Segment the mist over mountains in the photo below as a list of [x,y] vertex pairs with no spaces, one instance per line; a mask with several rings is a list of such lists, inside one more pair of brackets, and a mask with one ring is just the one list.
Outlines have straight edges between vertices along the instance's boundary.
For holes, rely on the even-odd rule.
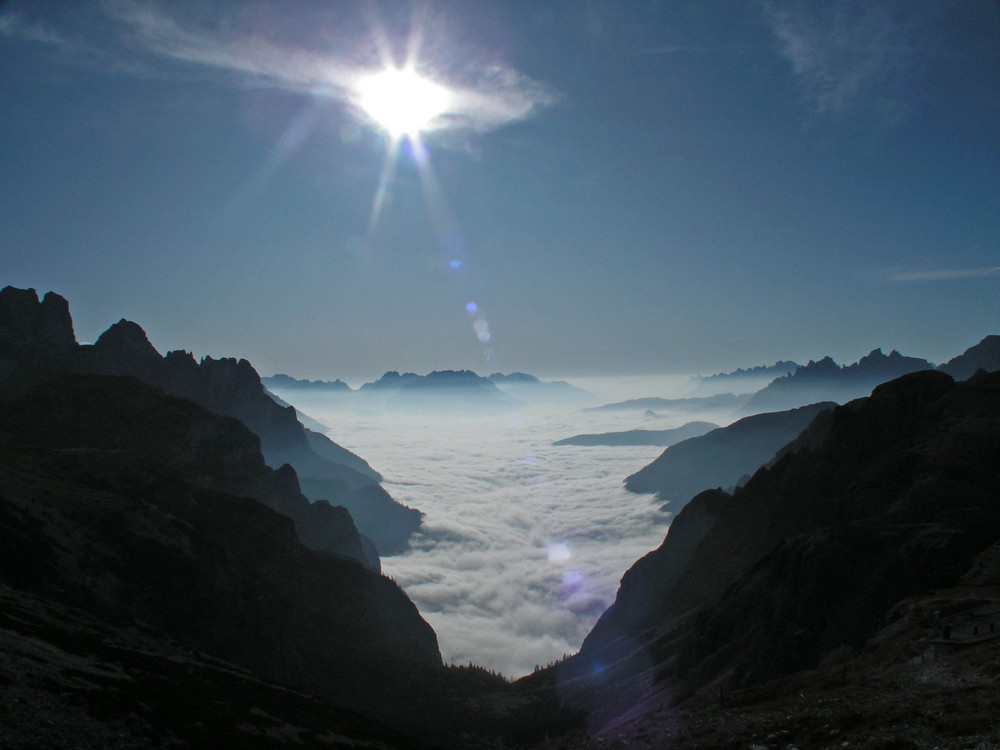
[[[674,444],[626,482],[676,514],[661,545],[628,567],[616,596],[575,654],[512,684],[476,666],[446,666],[436,634],[401,587],[381,574],[375,548],[400,549],[417,537],[421,514],[391,499],[367,461],[299,423],[294,409],[275,403],[248,361],[156,352],[138,324],[120,320],[92,345],[77,344],[65,299],[7,287],[0,292],[0,713],[10,747],[283,746],[478,748],[705,747],[775,738],[802,747],[830,742],[920,747],[948,736],[964,747],[1000,742],[996,628],[1000,621],[1000,380],[994,370],[1000,338],[992,335],[941,367],[877,350],[847,369],[821,360],[775,380],[768,398],[799,398],[809,389],[789,382],[828,383],[827,394],[844,396],[866,378],[888,378],[862,397],[755,414]],[[450,389],[516,410],[504,382],[462,371],[408,378],[395,373],[369,389],[386,400],[435,398]],[[563,577],[564,593],[589,612],[594,606],[581,578]],[[705,401],[665,399],[676,416],[705,405]],[[554,539],[546,563],[560,563],[571,545]],[[464,559],[472,583],[488,554]],[[645,407],[621,401],[606,413],[628,413]],[[527,460],[519,470],[531,480],[542,472]],[[733,412],[745,407],[734,395],[721,401]],[[311,385],[310,393],[344,390]]]

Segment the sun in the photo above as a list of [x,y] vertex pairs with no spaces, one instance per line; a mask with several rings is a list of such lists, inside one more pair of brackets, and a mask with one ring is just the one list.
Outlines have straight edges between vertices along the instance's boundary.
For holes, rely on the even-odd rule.
[[435,123],[447,110],[450,103],[451,94],[447,88],[419,75],[411,68],[398,69],[390,68],[360,79],[357,88],[359,106],[376,124],[397,139],[404,136],[415,137],[421,133],[434,129]]

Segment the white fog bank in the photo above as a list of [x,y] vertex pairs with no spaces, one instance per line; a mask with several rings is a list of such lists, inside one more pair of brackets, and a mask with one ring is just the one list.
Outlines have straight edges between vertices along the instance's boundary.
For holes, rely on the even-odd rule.
[[[553,447],[553,441],[577,434],[637,429],[668,429],[705,415],[625,412],[584,412],[583,407],[641,396],[677,397],[679,379],[616,379],[571,382],[601,392],[586,402],[527,405],[512,414],[473,416],[404,415],[358,407],[351,397],[281,392],[277,394],[329,427],[328,436],[365,459],[385,477],[384,486],[396,500],[425,512],[424,522],[406,554],[382,558],[383,571],[402,586],[437,633],[443,658],[448,662],[477,664],[515,678],[576,651],[604,609],[613,602],[620,577],[634,561],[661,543],[671,519],[650,496],[626,493],[621,482],[660,455],[662,447]],[[707,417],[724,424],[726,415],[712,414]]]

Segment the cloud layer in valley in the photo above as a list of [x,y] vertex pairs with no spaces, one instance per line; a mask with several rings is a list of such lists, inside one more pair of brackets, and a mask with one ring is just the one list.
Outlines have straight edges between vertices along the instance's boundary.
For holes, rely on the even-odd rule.
[[440,418],[356,412],[324,406],[321,397],[300,397],[290,393],[283,396],[331,426],[331,437],[364,457],[386,477],[385,486],[396,499],[426,512],[423,529],[407,554],[383,559],[383,570],[401,584],[437,632],[444,659],[457,663],[475,662],[514,678],[576,651],[603,610],[613,602],[620,577],[635,560],[660,544],[670,521],[651,496],[627,493],[621,481],[657,456],[662,449],[655,447],[552,447],[552,441],[583,431],[600,432],[640,426],[672,427],[690,415],[650,417],[638,412],[585,413],[576,405],[530,407],[515,415]]

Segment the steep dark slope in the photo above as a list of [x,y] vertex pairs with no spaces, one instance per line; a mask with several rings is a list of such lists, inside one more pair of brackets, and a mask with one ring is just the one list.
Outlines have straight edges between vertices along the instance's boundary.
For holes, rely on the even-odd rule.
[[[288,517],[301,508],[350,518],[344,509],[307,501],[299,492],[293,468],[269,469],[259,451],[259,439],[242,424],[130,377],[71,374],[43,383],[19,399],[0,402],[0,709],[4,747],[215,747],[235,743],[242,747],[457,747],[496,746],[496,732],[525,738],[552,721],[553,709],[480,669],[443,667],[434,633],[398,586],[355,560],[307,548]],[[522,720],[513,726],[505,716],[511,703],[523,708]],[[336,544],[359,551],[356,532]]]
[[988,372],[1000,370],[1000,335],[991,335],[985,337],[978,343],[956,357],[941,365],[939,369],[957,380],[966,380],[981,369]]
[[312,500],[325,500],[348,509],[362,534],[372,539],[384,555],[402,549],[420,522],[420,512],[395,502],[378,483],[380,477],[364,461],[317,433],[310,433],[298,422],[294,409],[280,406],[268,396],[255,369],[246,360],[203,358],[199,364],[189,352],[175,351],[161,357],[139,325],[123,319],[111,327],[92,345],[76,345],[66,300],[50,292],[40,304],[34,290],[0,289],[0,383],[7,398],[26,392],[33,384],[66,372],[132,376],[161,387],[165,392],[191,400],[213,411],[240,420],[259,437],[266,462],[274,468],[288,463],[297,470],[304,494]]
[[[137,623],[196,650],[250,670],[256,677],[319,694],[339,705],[396,721],[398,708],[414,701],[411,684],[432,678],[442,668],[435,635],[402,591],[393,583],[352,559],[311,551],[300,542],[287,515],[265,507],[304,507],[347,516],[345,510],[308,502],[297,490],[294,471],[268,469],[259,452],[259,440],[241,424],[130,378],[72,375],[41,385],[22,398],[0,406],[0,581],[24,594],[84,610],[118,628]],[[354,533],[355,556],[362,556]]]
[[322,502],[312,503],[300,492],[295,471],[286,465],[276,471],[268,467],[261,456],[259,438],[236,419],[215,414],[189,400],[170,396],[132,377],[68,375],[44,383],[13,402],[0,402],[0,438],[18,445],[60,450],[87,449],[146,456],[183,473],[188,480],[204,487],[257,500],[292,519],[302,541],[310,547],[348,557],[378,570],[377,560],[371,562],[364,552],[361,539],[347,510]]
[[[635,564],[624,576],[615,602],[587,638],[579,654],[560,667],[557,678],[584,705],[596,707],[617,701],[621,710],[649,701],[645,708],[700,690],[730,691],[852,657],[871,647],[875,634],[913,609],[911,602],[961,588],[965,608],[998,599],[1000,568],[995,561],[1000,539],[1000,373],[981,374],[959,385],[944,373],[930,371],[907,375],[877,388],[871,396],[835,409],[816,424],[813,447],[788,453],[770,468],[762,469],[732,495],[717,490],[700,494],[677,516],[662,546]],[[941,638],[943,630],[928,631],[922,619],[923,638]],[[893,639],[879,636],[880,650]]]
[[823,402],[787,411],[756,415],[744,418],[726,427],[713,430],[699,437],[687,439],[668,448],[653,462],[625,480],[626,489],[635,492],[655,492],[662,501],[670,503],[668,510],[677,513],[691,497],[701,490],[714,487],[730,488],[772,458],[778,450],[798,435],[820,412],[833,407],[833,403]]

